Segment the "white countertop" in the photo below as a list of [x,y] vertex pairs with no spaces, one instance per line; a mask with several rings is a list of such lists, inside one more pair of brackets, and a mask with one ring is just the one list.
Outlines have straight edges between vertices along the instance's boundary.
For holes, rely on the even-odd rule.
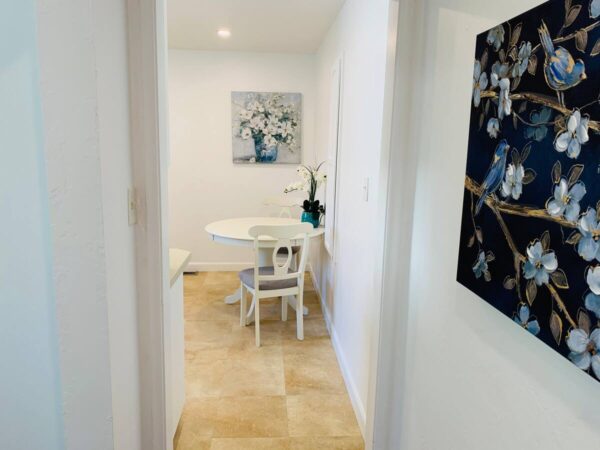
[[191,252],[182,249],[171,248],[169,251],[169,258],[170,280],[170,286],[173,286],[178,277],[182,275],[191,257]]

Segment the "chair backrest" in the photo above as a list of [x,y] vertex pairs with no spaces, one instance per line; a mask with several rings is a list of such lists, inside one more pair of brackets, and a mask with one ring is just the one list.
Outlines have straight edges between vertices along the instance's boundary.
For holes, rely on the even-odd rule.
[[274,197],[268,198],[263,202],[265,206],[274,206],[280,208],[278,217],[285,218],[293,218],[292,209],[293,208],[302,206],[303,199],[296,197],[289,196],[285,197],[281,196],[282,197]]
[[[313,229],[313,225],[306,223],[301,224],[260,226],[255,226],[249,229],[249,235],[254,238],[255,264],[255,286],[259,286],[259,281],[275,281],[296,278],[300,279],[303,275],[305,270],[308,255],[309,241],[309,234]],[[259,275],[259,251],[266,248],[272,249],[272,255],[271,259],[274,270],[273,275]],[[290,271],[293,257],[292,246],[292,241],[301,247],[300,254],[300,261],[294,272]],[[280,249],[286,249],[287,256],[283,264],[278,256]],[[270,240],[261,240],[260,237],[264,237],[273,238]]]

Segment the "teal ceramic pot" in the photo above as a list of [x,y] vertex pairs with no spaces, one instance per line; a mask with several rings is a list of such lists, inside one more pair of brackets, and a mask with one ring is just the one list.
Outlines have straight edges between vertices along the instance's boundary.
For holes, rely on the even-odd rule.
[[320,213],[313,213],[304,211],[301,217],[301,221],[304,222],[312,224],[314,228],[318,228],[320,223]]

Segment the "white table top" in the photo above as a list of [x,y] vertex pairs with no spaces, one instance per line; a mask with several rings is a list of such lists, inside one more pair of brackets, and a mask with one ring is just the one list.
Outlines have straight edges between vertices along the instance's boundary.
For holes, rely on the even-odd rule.
[[[297,219],[270,217],[248,217],[246,218],[238,218],[222,220],[208,224],[205,228],[206,232],[212,236],[213,240],[232,244],[247,245],[253,242],[253,238],[248,233],[250,228],[257,225],[288,225],[302,223]],[[313,230],[309,235],[310,238],[319,236],[324,233],[324,228],[320,227]],[[274,239],[266,237],[260,237],[261,240],[269,241]]]

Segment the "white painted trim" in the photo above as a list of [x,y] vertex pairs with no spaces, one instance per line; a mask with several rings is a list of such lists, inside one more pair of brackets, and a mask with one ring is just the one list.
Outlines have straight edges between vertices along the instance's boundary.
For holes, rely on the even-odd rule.
[[250,268],[254,266],[254,262],[246,262],[242,263],[228,262],[217,263],[205,262],[199,262],[193,261],[188,264],[184,272],[229,272],[227,271],[238,272]]
[[169,291],[169,270],[165,223],[166,211],[166,174],[163,169],[167,155],[163,115],[168,112],[160,96],[160,84],[166,65],[164,58],[166,44],[164,0],[127,0],[128,56],[130,83],[130,110],[133,181],[136,192],[136,201],[138,220],[135,230],[136,250],[136,275],[138,290],[138,329],[140,356],[141,439],[143,450],[171,450],[173,444],[167,435],[167,419],[171,408],[166,399],[165,347],[171,345],[164,333],[164,304]]
[[336,356],[353,408],[363,438],[365,438],[367,420],[365,407],[361,400],[355,383],[348,366],[347,361],[334,326],[331,320],[331,316],[321,294],[320,285],[311,265],[307,265],[314,287],[320,302],[326,324]]

